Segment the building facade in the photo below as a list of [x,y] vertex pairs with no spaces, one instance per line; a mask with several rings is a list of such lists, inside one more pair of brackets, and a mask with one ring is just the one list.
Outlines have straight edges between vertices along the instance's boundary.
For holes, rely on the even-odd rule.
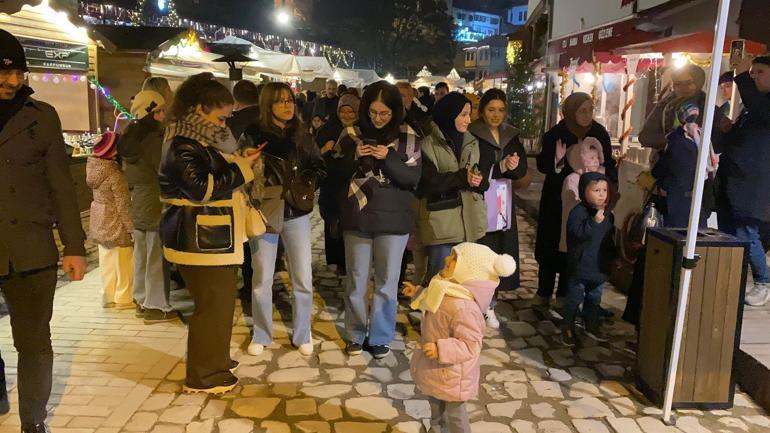
[[528,5],[521,5],[509,8],[506,12],[506,19],[508,23],[514,26],[523,26],[526,22],[528,18]]
[[474,43],[486,38],[500,34],[501,23],[501,19],[500,15],[479,11],[475,11],[453,7],[450,10],[455,23],[455,41],[463,43]]

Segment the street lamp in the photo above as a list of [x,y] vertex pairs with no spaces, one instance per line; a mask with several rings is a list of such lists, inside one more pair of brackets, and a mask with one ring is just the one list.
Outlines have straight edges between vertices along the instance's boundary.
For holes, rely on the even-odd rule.
[[255,60],[240,53],[232,52],[222,57],[214,60],[212,62],[226,63],[229,68],[229,79],[232,81],[239,81],[243,79],[243,68],[238,68],[236,63],[245,63],[250,62]]
[[284,26],[288,25],[291,19],[290,15],[284,10],[278,10],[275,17],[277,21],[280,25]]

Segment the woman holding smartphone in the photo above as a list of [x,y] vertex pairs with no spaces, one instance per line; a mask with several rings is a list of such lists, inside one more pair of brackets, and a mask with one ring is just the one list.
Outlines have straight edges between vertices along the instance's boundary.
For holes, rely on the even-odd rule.
[[292,343],[302,355],[308,356],[312,354],[311,319],[313,303],[311,234],[310,217],[313,207],[313,201],[319,180],[326,176],[325,166],[319,151],[307,129],[296,113],[296,103],[291,88],[285,83],[273,82],[266,84],[260,95],[260,121],[246,130],[240,141],[241,148],[254,148],[263,143],[267,143],[262,152],[264,159],[264,192],[259,194],[260,208],[267,221],[267,232],[249,240],[252,257],[252,314],[254,323],[252,341],[247,350],[250,355],[259,355],[273,341],[273,282],[279,239],[283,242],[288,260],[293,302],[292,327]]
[[[331,170],[343,178],[351,180],[342,203],[342,225],[347,267],[345,324],[348,356],[358,355],[366,348],[377,360],[388,355],[395,330],[398,288],[401,261],[415,218],[412,202],[413,194],[421,175],[421,160],[420,141],[415,133],[404,121],[405,114],[400,94],[397,88],[384,80],[367,87],[361,102],[358,127],[347,128],[335,146],[328,161]],[[369,271],[374,268],[374,295],[370,306],[368,294]]]

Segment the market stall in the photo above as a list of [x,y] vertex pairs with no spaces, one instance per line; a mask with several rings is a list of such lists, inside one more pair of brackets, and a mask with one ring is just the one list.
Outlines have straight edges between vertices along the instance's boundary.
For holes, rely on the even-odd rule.
[[97,44],[88,37],[86,28],[75,26],[64,13],[50,8],[47,0],[43,0],[38,6],[24,5],[20,11],[10,15],[0,13],[0,27],[14,35],[21,43],[24,48],[29,68],[29,84],[35,91],[34,97],[55,107],[60,117],[69,154],[73,156],[71,160],[71,169],[75,183],[80,210],[88,209],[91,199],[91,192],[85,184],[85,158],[91,154],[98,123],[97,64]]

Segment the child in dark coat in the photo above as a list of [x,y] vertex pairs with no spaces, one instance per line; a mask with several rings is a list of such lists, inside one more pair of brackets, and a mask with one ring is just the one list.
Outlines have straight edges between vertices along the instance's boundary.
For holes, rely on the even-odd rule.
[[567,235],[568,289],[563,311],[562,338],[565,345],[572,346],[576,345],[575,328],[575,320],[582,302],[587,335],[595,341],[607,342],[600,329],[600,306],[603,287],[607,279],[607,266],[611,252],[607,251],[607,242],[611,237],[613,226],[613,215],[606,209],[608,202],[608,178],[603,174],[596,172],[587,172],[580,177],[579,184],[580,203],[570,212],[567,223]]

